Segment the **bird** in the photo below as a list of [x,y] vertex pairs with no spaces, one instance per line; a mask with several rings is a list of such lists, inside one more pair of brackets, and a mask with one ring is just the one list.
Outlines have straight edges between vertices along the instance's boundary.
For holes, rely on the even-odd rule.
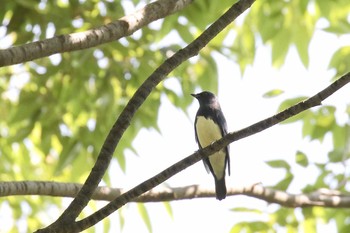
[[[203,91],[203,92],[191,95],[198,100],[199,104],[199,108],[197,112],[194,125],[196,142],[197,142],[200,149],[203,148],[220,139],[227,134],[227,125],[226,120],[224,116],[217,98],[214,94],[208,91]],[[215,181],[216,199],[221,200],[226,198],[227,191],[225,181],[226,167],[230,176],[230,167],[229,146],[226,147],[204,159],[203,158],[204,165],[208,173],[210,172],[213,176]]]

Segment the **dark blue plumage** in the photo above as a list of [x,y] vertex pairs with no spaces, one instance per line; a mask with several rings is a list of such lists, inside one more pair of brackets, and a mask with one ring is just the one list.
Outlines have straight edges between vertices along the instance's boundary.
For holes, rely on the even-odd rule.
[[[227,134],[227,126],[225,118],[221,110],[221,108],[216,96],[212,92],[205,91],[197,94],[190,94],[194,97],[199,101],[200,106],[196,115],[195,124],[195,134],[196,140],[200,148],[203,148],[214,142],[222,137]],[[230,173],[229,145],[223,149],[204,159],[203,160],[206,169],[212,173],[215,181],[216,194],[216,198],[220,200],[224,199],[226,196],[225,171],[227,166],[229,175]]]

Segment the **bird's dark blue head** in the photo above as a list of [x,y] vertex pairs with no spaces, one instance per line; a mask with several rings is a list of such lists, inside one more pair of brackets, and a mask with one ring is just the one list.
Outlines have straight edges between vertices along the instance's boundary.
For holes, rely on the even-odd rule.
[[219,104],[216,96],[212,93],[208,91],[203,91],[203,92],[196,94],[190,94],[194,97],[199,101],[200,106],[204,107],[206,106],[219,107]]

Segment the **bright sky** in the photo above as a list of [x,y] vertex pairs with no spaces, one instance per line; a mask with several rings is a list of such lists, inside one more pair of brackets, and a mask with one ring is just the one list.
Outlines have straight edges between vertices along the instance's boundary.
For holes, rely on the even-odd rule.
[[[285,65],[279,71],[271,67],[271,53],[268,47],[260,46],[257,51],[255,63],[246,72],[242,79],[237,65],[232,61],[217,56],[219,67],[219,99],[228,123],[229,131],[235,131],[275,114],[279,105],[283,99],[304,95],[311,96],[326,87],[335,73],[326,69],[334,51],[346,43],[349,38],[339,37],[318,30],[315,35],[310,46],[310,67],[306,70],[299,60],[296,50],[292,49],[287,57]],[[266,166],[265,161],[277,159],[284,159],[295,165],[295,154],[298,149],[307,154],[310,162],[325,161],[332,144],[331,138],[327,136],[322,144],[303,139],[301,133],[301,124],[278,125],[253,136],[231,144],[231,176],[226,178],[226,183],[228,187],[248,185],[261,181],[263,185],[274,185],[284,177],[284,172]],[[127,154],[127,175],[123,174],[117,165],[113,164],[110,170],[114,175],[113,183],[118,187],[133,187],[198,149],[194,137],[193,121],[199,104],[194,100],[189,109],[189,118],[180,110],[173,107],[167,99],[163,98],[159,119],[159,125],[162,135],[152,131],[142,130],[133,144],[141,156],[136,156],[131,153]],[[168,215],[162,203],[146,204],[150,216],[154,233],[166,232],[170,233],[187,232],[229,232],[232,226],[238,222],[258,219],[263,220],[268,220],[268,214],[243,214],[230,211],[233,207],[259,208],[266,213],[271,213],[276,209],[276,205],[268,205],[264,202],[253,198],[234,196],[219,202],[215,198],[184,201],[179,201],[171,203],[174,215],[173,219]],[[197,184],[207,187],[214,188],[213,176],[207,174],[201,161],[170,179],[166,184],[175,187]],[[299,193],[306,183],[312,183],[318,174],[316,169],[310,168],[304,169],[296,165],[292,170],[295,176],[289,191],[295,193]],[[139,215],[135,203],[125,207],[124,213],[126,222],[124,232],[147,232],[145,225]],[[323,103],[338,106],[337,117],[340,122],[348,121],[348,116],[344,113],[345,105],[350,100],[350,86],[346,86]],[[270,99],[261,96],[272,89],[284,89],[284,94],[279,97]],[[318,232],[335,232],[335,225],[332,221],[329,225],[322,225]],[[119,227],[118,216],[114,213],[111,217],[113,227]],[[177,80],[167,79],[167,85],[177,87]]]

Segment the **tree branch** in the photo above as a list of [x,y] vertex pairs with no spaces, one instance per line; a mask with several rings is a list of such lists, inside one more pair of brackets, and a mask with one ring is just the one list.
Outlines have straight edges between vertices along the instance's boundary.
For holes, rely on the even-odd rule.
[[[219,140],[185,158],[164,170],[153,177],[143,182],[125,193],[124,193],[93,214],[77,222],[68,229],[72,232],[76,232],[81,231],[90,227],[98,222],[102,219],[114,212],[114,211],[165,181],[171,177],[197,162],[220,150],[229,144],[242,138],[250,136],[275,125],[310,108],[321,104],[322,101],[350,82],[350,73],[348,73],[317,94],[275,115],[243,129],[235,132],[229,133]],[[281,204],[284,197],[282,193],[276,193],[272,194],[268,192],[266,201],[267,200],[271,201],[274,194],[281,194],[279,199]],[[285,203],[289,203],[291,201],[286,200]]]
[[[193,56],[197,55],[201,49],[209,43],[213,38],[236,18],[252,5],[255,0],[241,0],[235,4],[196,39],[183,49],[180,50],[158,67],[146,80],[138,89],[125,107],[110,131],[102,147],[96,162],[83,186],[75,198],[61,216],[52,224],[48,227],[38,232],[76,232],[81,231],[93,225],[115,210],[110,210],[102,216],[99,212],[99,218],[95,218],[96,215],[93,216],[94,220],[90,218],[74,223],[75,220],[89,201],[94,191],[97,187],[107,169],[115,149],[124,132],[130,124],[132,117],[154,88],[173,70],[183,62]],[[134,198],[134,192],[128,199],[124,199],[118,208]],[[148,183],[141,191],[136,192],[140,194],[152,188]],[[159,184],[161,180],[158,180]]]
[[139,10],[132,14],[121,18],[106,25],[101,26],[97,28],[82,32],[56,36],[52,38],[26,44],[2,50],[0,50],[0,67],[11,65],[49,56],[53,54],[73,51],[85,49],[97,46],[106,43],[117,40],[123,37],[129,36],[142,27],[154,21],[172,14],[181,10],[194,1],[192,0],[159,0],[145,6],[143,9]]
[[[285,207],[293,208],[298,207],[309,207],[316,206],[332,208],[350,208],[350,194],[343,194],[336,190],[320,189],[311,193],[305,194],[293,194],[264,187],[260,184],[254,184],[249,186],[233,187],[228,189],[227,196],[243,195],[253,197],[271,203],[275,203]],[[66,183],[35,181],[23,181],[21,182],[0,182],[0,196],[27,195],[43,195],[59,197],[75,197],[83,185],[76,183]],[[151,202],[177,201],[198,198],[215,198],[215,190],[211,189],[205,189],[196,185],[174,188],[169,187],[150,190],[130,202],[140,202],[144,203]],[[125,190],[116,188],[111,188],[104,186],[99,186],[94,193],[91,199],[103,201],[112,201],[126,191]]]

